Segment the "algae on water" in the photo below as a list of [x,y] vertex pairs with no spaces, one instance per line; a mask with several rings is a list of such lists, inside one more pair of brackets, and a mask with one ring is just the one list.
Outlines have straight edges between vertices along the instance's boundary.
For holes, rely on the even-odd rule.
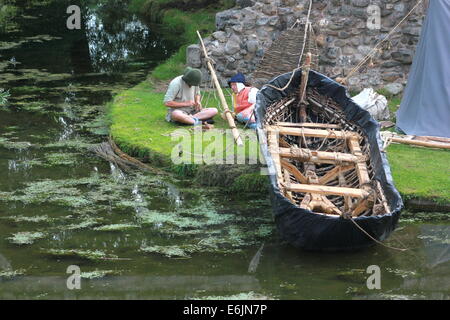
[[190,253],[194,252],[198,249],[194,246],[188,246],[190,245],[182,246],[160,246],[154,245],[156,246],[142,246],[140,250],[141,251],[147,253],[154,253],[163,255],[170,258],[190,258]]
[[31,143],[27,142],[14,141],[13,139],[9,139],[0,137],[0,147],[1,147],[12,150],[22,151],[31,148],[33,145]]
[[272,297],[257,293],[256,293],[252,291],[251,292],[245,293],[241,293],[233,295],[227,296],[213,296],[197,297],[191,298],[189,299],[196,300],[275,300]]
[[111,255],[99,250],[93,250],[73,249],[42,249],[41,251],[46,254],[57,257],[75,257],[90,260],[105,260],[112,259],[110,260],[120,259],[115,255]]
[[109,232],[120,231],[125,231],[137,228],[139,227],[138,225],[130,224],[112,224],[110,225],[106,225],[94,228],[95,231],[105,231]]
[[93,279],[98,279],[103,278],[107,276],[120,274],[120,272],[112,270],[94,270],[96,271],[87,272],[83,272],[80,274],[81,278],[86,279],[92,280]]
[[20,270],[4,271],[0,271],[0,280],[10,280],[16,278],[16,277],[25,275],[25,270],[23,269],[18,269]]
[[42,232],[19,232],[14,234],[13,233],[12,237],[7,238],[11,243],[19,245],[28,245],[32,244],[37,240],[44,238],[48,235]]
[[24,216],[12,216],[0,217],[0,219],[2,219],[12,221],[17,223],[22,222],[36,223],[47,222],[51,222],[54,220],[46,215],[42,215],[44,216],[34,216],[30,217]]

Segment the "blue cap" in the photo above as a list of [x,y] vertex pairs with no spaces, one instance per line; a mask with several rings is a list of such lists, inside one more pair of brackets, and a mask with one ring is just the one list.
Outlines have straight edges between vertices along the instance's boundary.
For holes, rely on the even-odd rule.
[[241,83],[245,84],[246,80],[245,82],[245,76],[241,73],[239,73],[234,76],[228,81],[228,85],[231,86],[231,83]]

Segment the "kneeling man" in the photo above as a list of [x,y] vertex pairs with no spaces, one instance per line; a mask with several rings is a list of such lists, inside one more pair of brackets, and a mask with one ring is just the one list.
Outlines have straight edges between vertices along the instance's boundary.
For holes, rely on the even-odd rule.
[[187,67],[183,76],[179,76],[172,80],[165,95],[164,102],[165,106],[169,108],[166,118],[167,122],[176,122],[194,126],[201,125],[208,120],[210,120],[219,113],[216,108],[202,108],[200,90],[199,86],[202,79],[202,74],[200,70]]

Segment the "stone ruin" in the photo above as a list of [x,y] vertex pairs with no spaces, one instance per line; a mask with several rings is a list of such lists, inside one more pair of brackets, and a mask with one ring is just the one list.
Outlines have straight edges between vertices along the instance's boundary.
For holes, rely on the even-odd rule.
[[[281,34],[301,32],[301,28],[291,28],[297,23],[305,23],[309,7],[309,0],[238,0],[234,8],[216,14],[216,31],[204,41],[210,56],[214,61],[216,70],[222,85],[226,85],[228,79],[238,72],[244,73],[251,82],[260,84],[271,79],[255,79],[253,76],[264,56]],[[314,0],[310,18],[314,29],[316,45],[318,49],[319,63],[318,71],[330,77],[345,77],[375,46],[379,41],[384,39],[388,34],[416,4],[417,0]],[[364,67],[350,77],[347,84],[350,90],[359,91],[366,87],[381,88],[395,88],[396,92],[403,90],[419,38],[427,6],[425,0],[400,27],[377,51],[373,59],[367,62]],[[194,44],[187,48],[187,65],[202,69],[207,80],[209,76],[199,44]],[[280,61],[287,58],[281,55]]]

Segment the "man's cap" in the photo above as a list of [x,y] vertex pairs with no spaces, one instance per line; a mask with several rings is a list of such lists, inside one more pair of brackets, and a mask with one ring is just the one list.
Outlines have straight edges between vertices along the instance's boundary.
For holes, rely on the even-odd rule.
[[202,80],[202,72],[198,69],[187,67],[182,78],[188,85],[193,86],[199,86]]
[[239,73],[234,76],[228,81],[228,85],[231,86],[231,83],[241,83],[245,84],[246,80],[245,82],[245,76],[241,73]]

